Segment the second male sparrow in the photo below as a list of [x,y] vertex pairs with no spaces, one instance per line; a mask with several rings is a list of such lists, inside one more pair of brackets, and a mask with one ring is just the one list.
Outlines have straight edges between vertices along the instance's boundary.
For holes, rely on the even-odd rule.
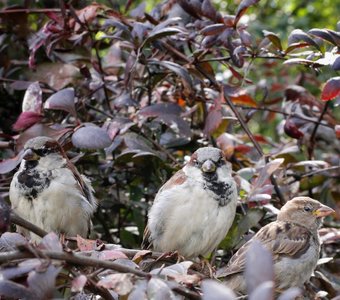
[[261,242],[264,247],[272,252],[273,256],[275,283],[276,290],[285,290],[291,287],[301,287],[310,277],[317,264],[319,258],[320,246],[318,231],[322,221],[322,217],[329,215],[334,212],[334,210],[309,197],[296,197],[286,203],[281,209],[275,222],[272,222],[263,227],[256,233],[254,237],[242,246],[231,259],[226,267],[218,270],[217,276],[225,282],[225,284],[236,292],[243,294],[247,294],[247,289],[244,275],[246,254],[252,241],[256,239]]
[[[91,217],[95,210],[97,205],[96,201],[93,195],[93,189],[90,182],[85,176],[81,175],[67,157],[59,143],[55,140],[48,137],[41,136],[29,140],[25,145],[24,150],[24,155],[19,170],[15,173],[10,186],[10,200],[13,210],[21,217],[27,220],[48,232],[52,231],[70,236],[75,236],[78,234],[84,237],[88,235],[91,223]],[[36,235],[23,228],[18,227],[18,232],[35,241],[39,239]]]
[[237,201],[237,189],[236,184],[232,177],[230,164],[226,162],[221,150],[213,147],[202,147],[192,154],[189,162],[163,185],[157,194],[148,215],[149,219],[144,235],[143,248],[153,247],[154,250],[164,252],[178,251],[180,255],[190,258],[208,254],[214,250],[226,235],[234,220]]

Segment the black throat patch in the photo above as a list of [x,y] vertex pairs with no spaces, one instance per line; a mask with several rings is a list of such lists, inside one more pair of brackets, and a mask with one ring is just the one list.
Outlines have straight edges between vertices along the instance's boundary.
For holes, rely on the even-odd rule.
[[218,201],[220,206],[224,206],[228,204],[231,200],[231,195],[233,194],[232,185],[222,181],[219,181],[216,173],[203,173],[203,177],[206,179],[206,183],[203,188],[212,191],[215,195],[214,199]]
[[41,191],[46,188],[50,185],[50,180],[51,172],[39,172],[35,169],[39,161],[26,161],[24,170],[19,173],[17,177],[18,183],[24,191],[24,195],[28,200],[32,200],[36,198]]

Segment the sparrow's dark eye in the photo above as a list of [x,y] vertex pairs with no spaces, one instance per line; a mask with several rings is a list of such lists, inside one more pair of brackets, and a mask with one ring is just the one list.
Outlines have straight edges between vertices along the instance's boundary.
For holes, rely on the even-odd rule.
[[312,208],[308,206],[305,206],[304,209],[307,213],[308,212],[312,211]]
[[46,156],[49,152],[50,154],[50,149],[48,148],[41,148],[43,149],[34,150],[34,152],[40,156]]
[[199,166],[200,165],[198,161],[199,160],[194,160],[193,163],[195,166]]

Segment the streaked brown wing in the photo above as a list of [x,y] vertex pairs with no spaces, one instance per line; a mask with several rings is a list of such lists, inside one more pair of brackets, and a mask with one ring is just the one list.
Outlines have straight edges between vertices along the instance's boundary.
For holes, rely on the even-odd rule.
[[[160,188],[158,194],[165,190],[170,189],[175,186],[183,184],[187,179],[187,176],[182,169],[178,171]],[[157,199],[157,194],[156,197]]]
[[226,267],[218,270],[217,275],[219,277],[226,277],[230,275],[243,272],[245,268],[245,263],[246,253],[252,240],[255,239],[259,240],[263,245],[266,248],[272,252],[275,260],[282,256],[286,256],[296,258],[300,256],[306,252],[308,248],[311,234],[306,228],[287,222],[273,222],[260,229],[256,235],[249,241],[241,247],[231,259]]
[[146,226],[143,234],[143,240],[141,246],[142,249],[146,249],[147,250],[152,248],[152,241],[150,241],[151,234],[149,229],[148,226]]

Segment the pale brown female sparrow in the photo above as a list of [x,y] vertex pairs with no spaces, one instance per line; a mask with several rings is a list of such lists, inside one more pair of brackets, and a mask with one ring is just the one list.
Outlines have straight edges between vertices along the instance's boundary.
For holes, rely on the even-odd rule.
[[211,147],[205,147],[197,150],[191,157],[190,161],[180,170],[171,177],[161,188],[157,194],[148,215],[149,219],[144,235],[143,248],[153,247],[154,250],[165,252],[178,251],[180,255],[190,258],[208,254],[215,249],[226,235],[234,220],[237,201],[237,188],[231,174],[231,166],[224,158],[221,150]]
[[217,275],[221,280],[225,281],[226,285],[235,291],[244,294],[247,292],[245,280],[243,273],[245,269],[245,263],[246,253],[252,241],[257,240],[261,242],[264,247],[272,252],[273,256],[275,283],[276,290],[285,290],[291,287],[302,287],[305,282],[309,279],[318,262],[320,251],[320,243],[318,234],[318,230],[322,221],[322,217],[332,214],[334,210],[309,197],[296,197],[289,201],[281,208],[276,221],[268,224],[259,230],[254,237],[241,247],[231,259],[226,267],[218,270]]
[[[13,210],[21,217],[40,227],[48,232],[52,231],[70,236],[75,236],[78,234],[84,237],[88,235],[91,223],[91,218],[96,208],[97,204],[93,194],[93,189],[90,182],[85,176],[81,175],[67,157],[59,143],[55,140],[48,137],[41,136],[29,140],[25,145],[23,158],[19,170],[15,173],[10,186],[10,200]],[[40,239],[35,234],[28,232],[25,228],[18,227],[17,231],[29,238],[36,241]]]

